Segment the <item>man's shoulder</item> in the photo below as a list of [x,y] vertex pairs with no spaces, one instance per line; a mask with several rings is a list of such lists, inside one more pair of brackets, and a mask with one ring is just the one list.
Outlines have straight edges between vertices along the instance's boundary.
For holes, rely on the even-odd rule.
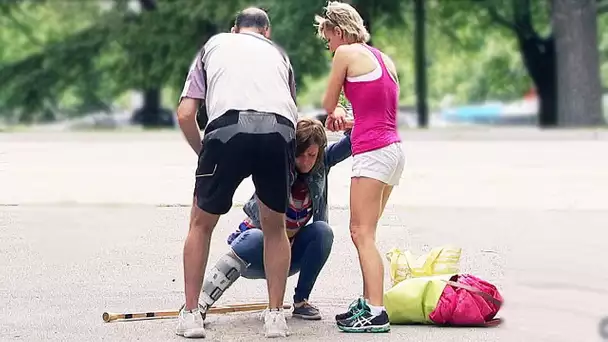
[[269,46],[272,47],[277,50],[282,57],[285,61],[289,62],[288,54],[284,48],[276,42],[260,34],[250,33],[246,33],[242,36],[256,39],[257,41],[261,43],[265,46]]
[[234,34],[230,33],[222,32],[211,36],[206,42],[204,46],[208,48],[213,45],[216,45],[224,41],[229,40],[231,39]]
[[286,62],[290,64],[290,60],[287,52],[283,47],[276,43],[274,43],[274,45],[285,60]]

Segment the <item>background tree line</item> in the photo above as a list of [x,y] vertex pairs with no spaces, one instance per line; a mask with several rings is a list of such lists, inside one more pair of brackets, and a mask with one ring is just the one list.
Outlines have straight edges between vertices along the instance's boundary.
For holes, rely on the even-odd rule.
[[[323,91],[330,58],[323,42],[314,35],[313,18],[326,5],[326,0],[267,0],[255,3],[244,0],[182,0],[178,1],[124,0],[75,1],[63,0],[0,0],[0,116],[14,122],[28,123],[54,120],[63,116],[77,116],[101,110],[109,110],[112,103],[122,103],[130,90],[140,90],[144,95],[144,105],[134,115],[147,126],[161,125],[174,107],[189,66],[196,52],[210,35],[229,30],[236,12],[250,4],[268,9],[273,25],[273,38],[287,50],[296,70],[300,105],[318,105]],[[604,124],[601,104],[602,86],[608,79],[608,17],[602,15],[608,8],[608,1],[591,0],[426,0],[426,71],[428,75],[428,102],[435,109],[446,95],[451,94],[456,105],[489,100],[516,101],[534,86],[540,98],[539,124],[543,126],[569,126]],[[401,104],[415,105],[414,0],[352,0],[372,32],[372,44],[383,49],[397,61],[401,81]]]

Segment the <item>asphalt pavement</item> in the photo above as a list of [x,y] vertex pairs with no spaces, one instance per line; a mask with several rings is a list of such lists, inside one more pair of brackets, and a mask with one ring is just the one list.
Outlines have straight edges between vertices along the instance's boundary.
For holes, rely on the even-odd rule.
[[[103,311],[128,312],[177,309],[183,302],[182,254],[191,198],[195,156],[178,132],[92,132],[84,133],[0,133],[0,339],[8,341],[160,341],[183,340],[174,334],[175,319],[105,323],[100,319]],[[394,191],[378,230],[378,244],[383,254],[394,247],[421,253],[441,244],[453,244],[463,248],[460,271],[474,274],[497,285],[507,302],[499,314],[506,322],[498,328],[441,328],[430,326],[393,326],[391,333],[372,336],[377,341],[600,341],[599,326],[602,318],[608,316],[607,234],[608,216],[608,131],[540,131],[533,129],[474,129],[402,131],[407,162],[401,185]],[[323,341],[369,340],[371,336],[339,333],[332,318],[362,291],[357,257],[348,232],[349,158],[330,172],[330,220],[335,236],[333,251],[309,300],[320,307],[324,320],[311,323],[289,318],[292,335],[288,340]],[[262,324],[255,312],[209,316],[207,341],[262,341]],[[233,210],[221,219],[213,237],[210,263],[227,250],[225,239],[244,216],[241,206],[254,189],[247,179],[235,194]],[[265,281],[240,279],[217,304],[265,301],[266,295]],[[288,280],[286,303],[291,299],[297,275]],[[386,288],[391,285],[386,271]]]

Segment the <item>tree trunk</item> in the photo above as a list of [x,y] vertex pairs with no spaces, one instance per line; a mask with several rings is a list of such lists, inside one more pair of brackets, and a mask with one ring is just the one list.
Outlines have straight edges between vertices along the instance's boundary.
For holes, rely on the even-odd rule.
[[555,127],[558,125],[557,106],[557,88],[555,82],[555,74],[550,74],[543,77],[536,82],[537,92],[539,104],[538,113],[538,125],[545,128],[550,127]]
[[159,88],[152,88],[144,91],[144,103],[142,107],[135,112],[135,121],[140,123],[145,127],[149,128],[153,127],[174,126],[174,120],[171,112],[168,110],[161,107],[161,92]]
[[414,41],[415,55],[415,82],[417,102],[416,106],[418,115],[417,120],[419,128],[427,128],[428,124],[427,86],[426,50],[425,44],[426,40],[426,34],[425,27],[426,21],[425,4],[424,0],[415,0],[415,37]]
[[528,35],[518,32],[517,35],[524,63],[536,87],[539,101],[538,120],[539,127],[552,127],[557,126],[558,122],[557,117],[557,95],[556,82],[555,43],[553,37],[542,38],[536,35]]
[[[159,84],[158,87],[144,89],[144,103],[142,108],[138,109],[135,113],[135,121],[140,122],[143,126],[147,128],[167,126],[174,126],[174,119],[172,113],[168,110],[161,107],[161,89]],[[140,5],[144,11],[152,11],[156,10],[156,0],[139,0]],[[153,56],[145,56],[149,58]]]
[[554,33],[557,59],[557,76],[558,116],[560,126],[574,127],[579,126],[595,126],[604,124],[599,63],[599,55],[597,37],[597,12],[595,0],[553,0],[552,17],[552,24]]
[[160,100],[160,89],[156,88],[144,90],[143,99],[144,101],[143,106],[141,109],[141,122],[144,127],[148,127],[159,126]]

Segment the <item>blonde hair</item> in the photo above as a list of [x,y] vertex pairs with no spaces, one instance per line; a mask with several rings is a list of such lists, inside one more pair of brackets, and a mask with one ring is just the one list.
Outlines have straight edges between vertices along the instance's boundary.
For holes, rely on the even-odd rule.
[[362,18],[355,8],[349,4],[336,1],[329,1],[326,7],[324,8],[325,12],[324,16],[315,15],[315,19],[317,30],[317,35],[326,40],[325,34],[326,30],[331,30],[338,26],[343,31],[345,40],[357,43],[365,43],[369,41],[370,35],[365,26]]

